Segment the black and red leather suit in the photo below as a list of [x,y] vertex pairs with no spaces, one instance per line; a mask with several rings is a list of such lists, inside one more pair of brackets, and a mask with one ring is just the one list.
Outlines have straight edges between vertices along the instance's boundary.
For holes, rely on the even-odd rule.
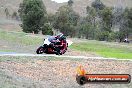
[[56,51],[60,54],[64,54],[66,52],[67,48],[67,46],[66,39],[62,38],[60,38],[56,37],[56,41],[58,42],[54,45]]

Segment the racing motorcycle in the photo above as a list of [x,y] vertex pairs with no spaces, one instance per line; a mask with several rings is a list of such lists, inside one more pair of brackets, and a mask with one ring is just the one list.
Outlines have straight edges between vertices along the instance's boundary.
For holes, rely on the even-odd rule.
[[[56,37],[52,36],[49,37],[45,39],[44,40],[44,41],[43,45],[39,47],[36,51],[37,54],[43,54],[41,53],[51,54],[62,55],[56,51],[54,48],[55,48],[54,45],[56,45],[60,43],[60,42],[56,40]],[[66,52],[68,45],[67,41],[66,43],[66,47],[65,50],[62,54],[64,54]]]

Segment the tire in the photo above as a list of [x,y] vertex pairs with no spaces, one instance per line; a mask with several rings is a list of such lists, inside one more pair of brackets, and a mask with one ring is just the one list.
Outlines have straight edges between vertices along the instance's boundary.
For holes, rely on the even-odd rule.
[[41,54],[44,53],[44,46],[43,48],[42,46],[38,48],[36,52],[37,54]]
[[67,46],[68,48],[68,44],[67,42]]
[[67,50],[67,49],[62,53],[65,54]]
[[86,78],[83,76],[76,76],[76,80],[79,85],[84,85],[86,82]]
[[61,55],[57,52],[54,54],[59,55]]

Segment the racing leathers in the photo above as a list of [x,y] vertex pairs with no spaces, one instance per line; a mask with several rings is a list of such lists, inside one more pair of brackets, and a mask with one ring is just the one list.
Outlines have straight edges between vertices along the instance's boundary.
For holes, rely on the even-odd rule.
[[59,40],[58,44],[55,45],[55,47],[57,51],[57,53],[62,54],[64,54],[66,52],[67,48],[66,40],[64,39],[60,40]]

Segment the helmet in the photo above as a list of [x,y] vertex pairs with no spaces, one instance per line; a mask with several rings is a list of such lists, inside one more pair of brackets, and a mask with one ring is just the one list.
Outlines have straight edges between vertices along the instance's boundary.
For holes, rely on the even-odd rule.
[[59,40],[63,40],[66,39],[66,38],[63,33],[61,33],[57,35],[57,37]]

